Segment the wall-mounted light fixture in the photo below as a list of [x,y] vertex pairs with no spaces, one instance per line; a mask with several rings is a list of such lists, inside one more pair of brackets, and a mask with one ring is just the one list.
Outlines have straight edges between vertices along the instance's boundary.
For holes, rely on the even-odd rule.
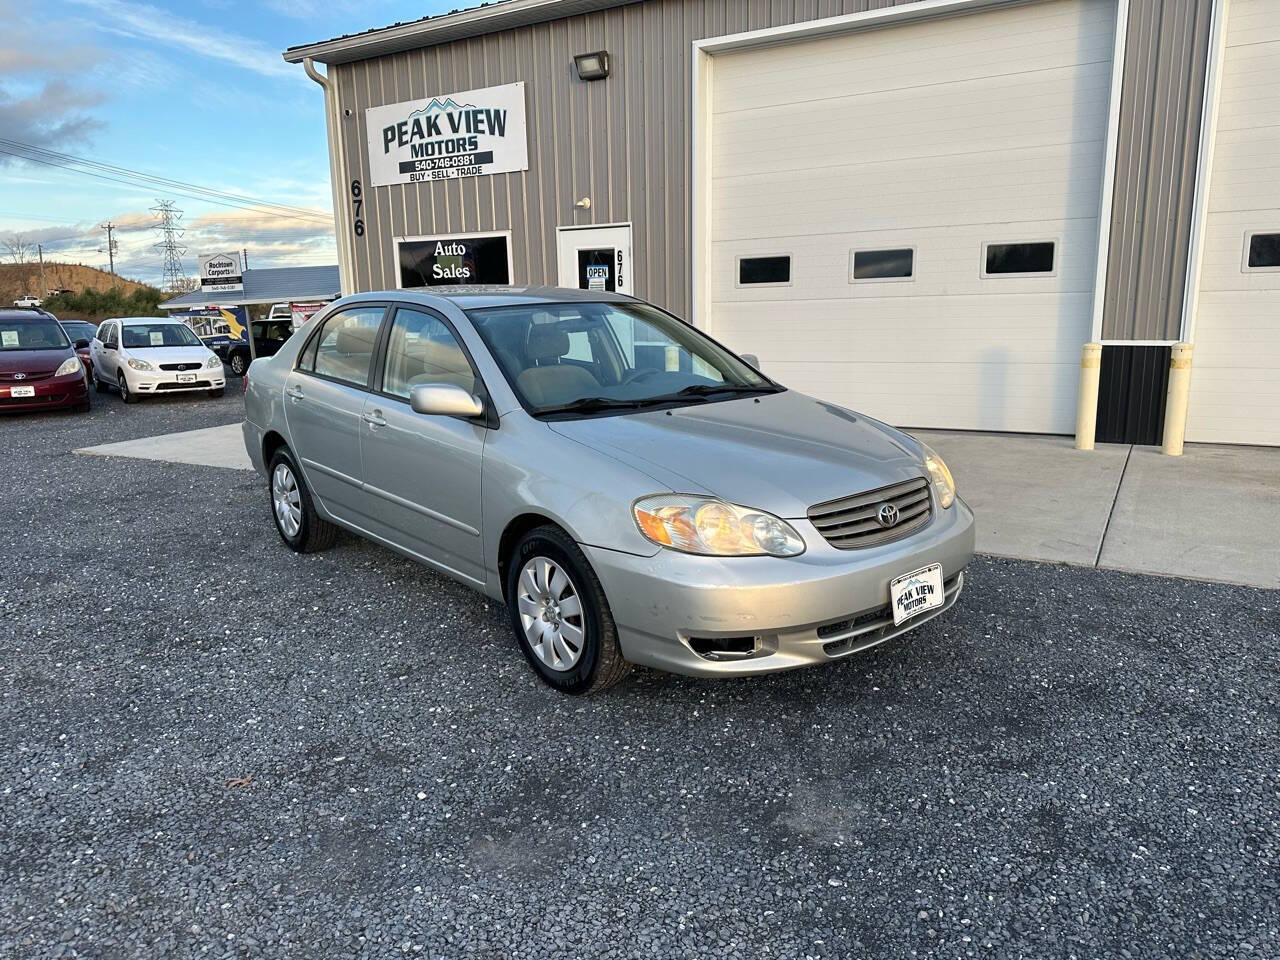
[[575,69],[580,79],[584,81],[602,80],[610,76],[610,56],[606,50],[574,56]]
[[574,207],[585,210],[590,210],[592,203],[591,199],[588,197],[584,197],[575,202]]

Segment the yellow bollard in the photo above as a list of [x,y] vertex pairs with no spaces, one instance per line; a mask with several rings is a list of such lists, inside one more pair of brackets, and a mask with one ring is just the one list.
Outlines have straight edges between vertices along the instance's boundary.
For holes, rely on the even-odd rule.
[[1185,436],[1193,348],[1192,344],[1183,342],[1172,345],[1165,413],[1162,451],[1166,456],[1182,456]]
[[1075,447],[1080,450],[1090,450],[1094,448],[1098,399],[1101,355],[1102,349],[1101,344],[1092,342],[1084,344],[1081,358]]

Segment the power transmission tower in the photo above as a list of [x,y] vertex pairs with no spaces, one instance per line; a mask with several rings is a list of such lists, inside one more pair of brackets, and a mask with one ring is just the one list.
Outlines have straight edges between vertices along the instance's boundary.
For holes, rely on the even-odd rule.
[[164,288],[166,292],[181,292],[185,287],[185,273],[181,257],[187,252],[187,247],[180,242],[185,230],[180,225],[183,214],[172,201],[158,199],[155,207],[149,208],[156,214],[158,221],[156,228],[163,238],[153,246],[164,254],[163,277]]
[[99,227],[107,232],[107,241],[106,250],[109,256],[110,272],[115,275],[114,262],[114,255],[118,248],[118,244],[113,235],[115,228],[114,222],[108,221]]

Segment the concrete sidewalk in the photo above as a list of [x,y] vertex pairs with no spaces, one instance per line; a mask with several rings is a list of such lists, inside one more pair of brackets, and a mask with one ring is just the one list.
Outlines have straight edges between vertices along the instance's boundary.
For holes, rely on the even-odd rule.
[[940,452],[954,473],[960,493],[976,510],[978,551],[990,554],[1280,589],[1280,448],[1188,444],[1182,457],[1166,457],[1153,447],[1101,444],[1093,451],[1076,451],[1070,437],[923,431],[912,432]]
[[[1103,444],[1090,452],[1076,451],[1070,438],[1026,435],[915,431],[944,457],[954,473],[961,494],[976,511],[978,551],[989,554],[1280,589],[1280,448],[1188,445],[1182,458],[1165,457],[1155,448]],[[235,424],[84,448],[75,453],[140,458],[245,470],[252,469],[244,448],[240,424]]]

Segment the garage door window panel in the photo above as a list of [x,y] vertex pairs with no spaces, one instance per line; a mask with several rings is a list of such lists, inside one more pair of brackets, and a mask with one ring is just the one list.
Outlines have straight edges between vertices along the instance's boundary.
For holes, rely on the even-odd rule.
[[1246,235],[1244,268],[1247,272],[1270,271],[1280,271],[1280,231],[1255,231]]
[[791,255],[778,255],[747,257],[739,257],[737,261],[736,285],[741,287],[748,286],[789,286],[791,282]]
[[1030,276],[1047,277],[1057,275],[1057,240],[1006,242],[989,242],[984,244],[982,252],[982,274],[983,278],[1014,276],[1026,277]]
[[914,267],[915,249],[911,247],[899,247],[897,248],[867,249],[851,251],[850,258],[850,282],[901,282],[915,280]]
[[382,306],[340,312],[329,318],[317,335],[314,362],[311,372],[320,377],[363,388],[367,387],[379,330],[385,310]]

